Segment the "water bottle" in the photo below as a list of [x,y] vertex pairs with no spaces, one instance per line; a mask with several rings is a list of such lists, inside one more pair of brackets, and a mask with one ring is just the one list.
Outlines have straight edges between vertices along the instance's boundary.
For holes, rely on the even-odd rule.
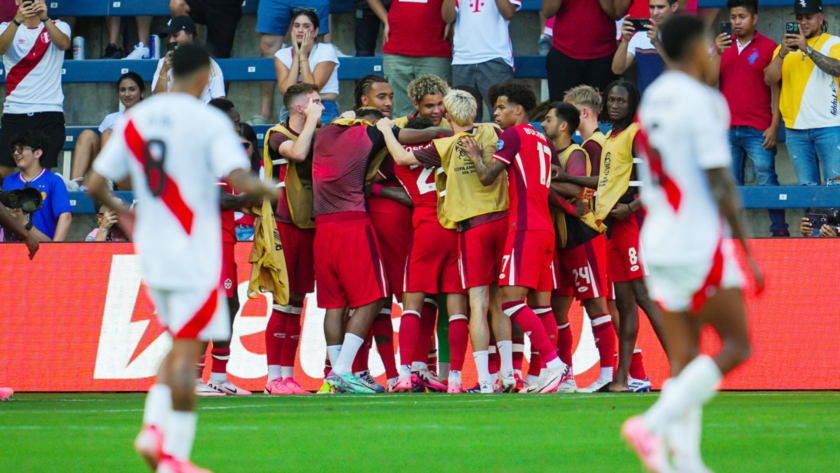
[[149,47],[150,53],[150,58],[156,60],[160,59],[160,39],[158,35],[150,35],[150,43]]

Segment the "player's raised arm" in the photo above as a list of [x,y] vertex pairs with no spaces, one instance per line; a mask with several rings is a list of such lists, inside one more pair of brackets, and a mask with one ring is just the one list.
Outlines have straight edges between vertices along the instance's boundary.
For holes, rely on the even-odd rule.
[[297,140],[293,141],[289,140],[284,142],[279,146],[277,151],[283,157],[298,162],[303,162],[307,157],[312,146],[315,131],[321,118],[324,107],[320,102],[310,98],[307,106],[304,110],[305,120],[304,126]]
[[489,163],[485,163],[483,157],[483,145],[477,142],[470,136],[465,136],[455,145],[460,149],[464,151],[475,166],[480,182],[485,186],[492,185],[508,164],[500,159],[495,157]]

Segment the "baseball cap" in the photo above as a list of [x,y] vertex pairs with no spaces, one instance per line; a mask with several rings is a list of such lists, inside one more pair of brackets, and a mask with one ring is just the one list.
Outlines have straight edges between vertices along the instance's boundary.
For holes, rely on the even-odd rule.
[[197,35],[196,23],[193,21],[191,17],[185,15],[172,18],[168,23],[168,26],[158,34],[161,36],[166,36],[177,33],[179,31],[184,31],[193,35]]
[[814,14],[823,12],[822,0],[795,0],[794,5],[794,14]]

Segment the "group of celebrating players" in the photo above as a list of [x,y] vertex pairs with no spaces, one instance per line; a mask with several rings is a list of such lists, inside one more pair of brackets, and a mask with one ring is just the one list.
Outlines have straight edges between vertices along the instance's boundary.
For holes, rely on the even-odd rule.
[[[321,106],[317,88],[303,83],[289,88],[283,98],[290,118],[266,133],[266,155],[281,186],[275,215],[289,275],[290,304],[275,306],[265,336],[268,361],[268,394],[304,394],[293,373],[304,296],[318,285],[317,306],[326,309],[325,327],[328,349],[325,391],[358,393],[423,391],[552,393],[577,391],[572,369],[572,336],[567,316],[574,299],[581,300],[590,317],[600,358],[600,379],[579,392],[650,390],[639,350],[634,347],[638,323],[638,306],[642,306],[657,329],[661,329],[661,315],[647,296],[639,239],[642,214],[634,148],[640,125],[632,123],[640,100],[633,83],[616,81],[601,94],[588,85],[567,91],[564,102],[551,104],[540,131],[528,122],[538,103],[528,82],[510,81],[494,85],[486,97],[494,107],[495,124],[476,123],[477,98],[432,75],[420,76],[407,89],[417,111],[406,117],[390,119],[393,90],[383,77],[369,74],[356,85],[356,109],[321,127]],[[375,338],[388,378],[387,389],[376,384],[367,368],[368,346]],[[466,390],[460,380],[469,336],[478,373],[478,386]],[[399,333],[400,367],[396,366],[390,310],[393,297],[404,304]],[[437,372],[429,357],[436,329],[450,351],[450,361]],[[522,373],[526,332],[533,348],[528,376]],[[616,363],[616,327],[623,327],[620,352]],[[605,136],[598,127],[599,119],[614,126]],[[583,144],[572,141],[579,130]]]
[[[702,22],[692,17],[677,17],[664,25],[660,34],[670,68],[649,88],[641,106],[637,89],[627,82],[612,83],[602,94],[584,85],[568,91],[563,102],[550,104],[540,132],[528,122],[537,100],[527,84],[514,81],[494,85],[486,98],[494,105],[495,124],[476,124],[478,99],[431,76],[420,77],[408,88],[418,113],[390,120],[392,89],[382,77],[368,75],[357,84],[355,110],[319,128],[322,107],[316,88],[302,84],[288,88],[284,98],[290,119],[268,132],[265,166],[272,171],[262,182],[253,173],[228,119],[198,101],[210,78],[210,58],[196,46],[181,47],[173,54],[173,93],[157,95],[127,112],[95,163],[89,191],[120,215],[120,224],[135,243],[158,315],[174,339],[146,400],[142,429],[135,441],[136,451],[158,472],[204,472],[189,461],[196,428],[194,368],[208,341],[230,339],[230,316],[217,272],[231,269],[222,248],[218,178],[252,198],[278,200],[274,212],[264,210],[256,227],[275,219],[288,273],[289,304],[275,306],[266,331],[270,394],[305,393],[294,381],[294,358],[300,337],[300,315],[304,298],[318,280],[317,304],[326,310],[324,326],[328,349],[325,391],[368,393],[384,390],[371,379],[366,366],[369,338],[375,338],[386,368],[389,391],[500,392],[549,393],[574,391],[568,309],[576,297],[589,313],[600,358],[601,378],[583,391],[638,391],[650,388],[635,347],[638,306],[646,312],[661,341],[666,341],[672,375],[652,409],[625,422],[621,433],[651,472],[707,472],[699,454],[702,407],[713,395],[721,378],[751,354],[739,270],[729,237],[740,239],[760,289],[763,279],[745,243],[736,190],[729,175],[728,112],[721,96],[700,82],[710,63]],[[432,374],[428,357],[435,328],[449,341],[451,365]],[[108,190],[107,182],[129,177],[140,203],[135,213]],[[698,353],[700,328],[710,324],[721,337],[722,349],[714,358]],[[401,366],[396,367],[389,307],[394,296],[404,304],[399,340]],[[465,391],[460,378],[469,336],[479,377],[478,387]],[[646,247],[650,283],[664,318],[647,297],[639,240]],[[533,350],[529,375],[521,378],[523,336],[529,336]],[[597,131],[599,121],[613,124],[606,136]],[[645,210],[637,197],[643,180]],[[616,368],[616,325],[620,336]],[[579,130],[583,145],[572,142]]]

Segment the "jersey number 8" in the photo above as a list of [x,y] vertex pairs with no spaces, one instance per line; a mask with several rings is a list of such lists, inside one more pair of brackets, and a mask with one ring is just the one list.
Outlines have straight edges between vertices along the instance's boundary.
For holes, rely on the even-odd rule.
[[151,140],[146,143],[144,150],[144,165],[147,182],[149,189],[153,196],[158,197],[163,193],[166,183],[164,167],[166,156],[166,146],[164,142],[160,140]]

